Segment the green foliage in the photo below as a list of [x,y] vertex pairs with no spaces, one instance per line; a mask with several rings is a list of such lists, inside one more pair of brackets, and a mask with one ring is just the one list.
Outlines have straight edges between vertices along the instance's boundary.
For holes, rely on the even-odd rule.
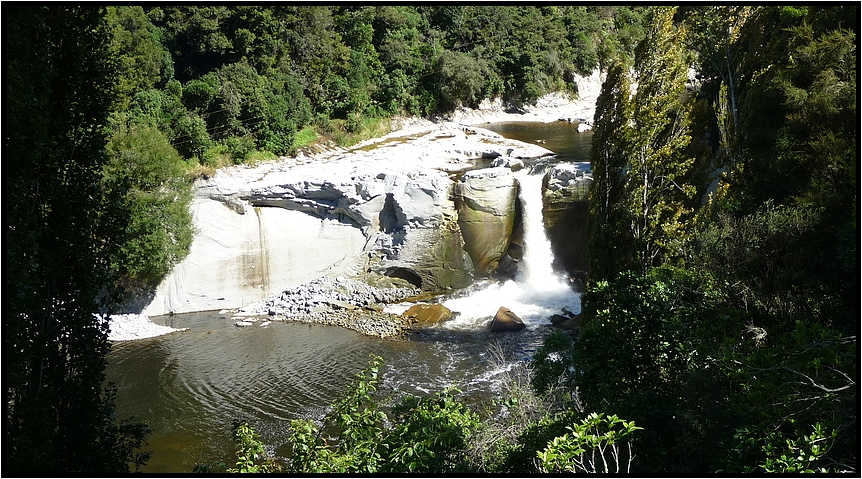
[[674,8],[655,7],[651,25],[635,53],[635,68],[638,86],[633,102],[632,140],[626,178],[626,208],[630,217],[630,228],[634,243],[634,265],[642,274],[651,266],[657,265],[681,255],[686,236],[686,215],[691,212],[685,208],[685,202],[694,195],[695,188],[683,181],[694,160],[684,155],[690,141],[689,120],[683,96],[688,63],[683,45],[684,30],[673,23]]
[[243,136],[232,136],[225,139],[223,143],[227,152],[230,156],[235,164],[239,164],[245,162],[246,158],[255,150],[255,139],[248,135]]
[[625,172],[631,150],[632,136],[630,121],[632,115],[630,83],[622,65],[617,63],[609,70],[596,104],[593,139],[594,148],[590,149],[590,160],[593,173],[590,195],[588,226],[588,240],[590,281],[599,281],[611,279],[617,274],[630,268],[634,245],[626,222],[627,214],[624,201],[626,178]]
[[394,427],[387,438],[388,449],[387,464],[382,471],[389,472],[455,472],[468,446],[468,439],[479,426],[479,417],[456,399],[454,395],[461,392],[455,388],[449,388],[433,397],[423,398],[408,396],[402,399],[392,410]]
[[558,386],[566,387],[572,389],[571,379],[574,369],[572,354],[573,341],[567,333],[561,330],[556,330],[545,337],[541,347],[536,351],[531,362],[532,376],[531,385],[538,394],[545,394],[551,391],[555,391]]
[[434,82],[440,90],[441,101],[439,106],[448,110],[460,105],[475,107],[478,103],[484,90],[488,67],[482,61],[478,61],[469,55],[462,53],[452,52],[447,50],[438,57],[435,67],[438,77]]
[[580,338],[574,345],[575,383],[584,408],[610,411],[633,420],[646,429],[637,444],[641,459],[637,470],[704,471],[715,458],[717,441],[726,431],[725,402],[730,383],[712,365],[715,358],[714,345],[703,343],[709,338],[721,338],[732,331],[735,318],[730,311],[721,312],[720,299],[708,279],[684,270],[662,267],[650,270],[645,277],[627,273],[610,282],[597,282],[584,293],[582,313],[584,320]]
[[[455,399],[456,389],[448,389],[430,398],[404,397],[392,409],[392,417],[388,418],[380,407],[379,400],[373,397],[379,381],[379,370],[383,358],[372,355],[369,367],[359,373],[344,398],[335,402],[319,427],[309,420],[292,420],[289,439],[292,444],[292,455],[287,465],[282,466],[266,455],[264,446],[248,424],[238,426],[235,433],[237,444],[237,467],[226,472],[346,473],[441,472],[451,471],[464,461],[468,438],[479,426],[478,416]],[[200,466],[196,470],[203,472],[215,470],[215,466]],[[329,436],[325,431],[338,430],[338,437]]]
[[850,330],[850,325],[843,319],[848,312],[843,307],[841,296],[846,296],[849,285],[840,285],[832,275],[844,278],[851,276],[852,261],[848,256],[851,250],[839,237],[828,243],[823,236],[823,229],[831,229],[824,211],[802,206],[777,206],[770,201],[754,213],[737,219],[726,213],[721,214],[698,235],[698,258],[702,263],[711,265],[711,270],[721,279],[736,307],[758,310],[763,315],[779,318],[784,322],[800,319],[815,320]]
[[254,431],[248,423],[235,424],[234,433],[234,437],[237,447],[237,460],[235,468],[228,468],[226,472],[231,473],[263,473],[280,472],[281,467],[271,459],[264,461],[266,458],[266,453],[265,448],[259,437]]
[[105,358],[110,348],[105,309],[114,298],[99,297],[100,290],[110,282],[109,259],[125,225],[124,218],[112,216],[100,185],[103,165],[108,161],[105,151],[107,118],[116,98],[117,72],[111,50],[112,33],[103,8],[47,5],[18,4],[4,7],[3,76],[4,120],[4,154],[15,159],[3,173],[3,351],[4,412],[3,417],[3,473],[11,475],[113,475],[129,473],[130,464],[141,465],[148,455],[134,451],[144,444],[147,428],[139,423],[117,423],[114,412],[113,389],[105,387]]
[[[572,407],[572,399],[565,390],[558,388],[550,389],[541,394],[537,393],[532,386],[540,368],[536,366],[535,360],[530,363],[514,362],[501,343],[491,343],[489,350],[495,368],[503,371],[500,375],[495,399],[484,407],[482,424],[470,438],[468,461],[471,467],[479,472],[497,474],[514,473],[521,474],[538,472],[536,464],[536,453],[546,447],[549,440],[565,433],[565,427],[579,417]],[[558,338],[564,343],[570,343],[569,338]],[[556,378],[552,378],[551,383],[556,383]],[[555,351],[550,351],[549,358]]]
[[309,127],[307,127],[297,132],[296,140],[296,146],[301,147],[306,145],[312,142],[318,138],[318,136],[314,129]]
[[[540,463],[540,468],[543,473],[575,473],[579,472],[594,473],[598,472],[611,473],[620,473],[623,465],[623,472],[630,473],[630,466],[634,457],[631,451],[631,445],[626,438],[642,428],[635,426],[634,422],[622,420],[615,415],[606,416],[603,414],[591,413],[579,423],[566,427],[570,432],[554,438],[543,451],[537,453]],[[626,450],[620,452],[620,443],[625,444]]]
[[502,465],[502,472],[519,474],[540,473],[538,454],[545,450],[550,442],[555,438],[563,436],[568,431],[568,427],[575,423],[581,418],[582,414],[574,409],[569,409],[555,413],[547,411],[540,411],[540,416],[532,421],[517,435],[515,443],[508,451]]
[[[592,72],[600,62],[609,63],[642,36],[642,8],[474,6],[458,8],[426,6],[241,6],[111,7],[109,18],[114,30],[113,51],[125,66],[119,84],[121,112],[128,108],[130,121],[149,121],[164,132],[183,157],[211,163],[203,157],[213,142],[224,142],[230,138],[251,136],[257,149],[283,156],[297,151],[296,132],[309,125],[313,116],[344,121],[344,131],[361,136],[365,119],[397,114],[432,115],[460,106],[476,106],[484,99],[502,95],[515,106],[530,103],[549,91],[573,89],[573,74]],[[175,77],[180,90],[165,83]]]
[[106,19],[112,31],[110,53],[118,61],[117,92],[117,110],[126,110],[135,93],[155,88],[170,77],[164,64],[164,59],[167,54],[159,40],[157,32],[140,6],[121,6],[117,7],[107,7]]
[[127,120],[126,126],[128,127],[134,124],[147,124],[157,128],[172,141],[184,142],[189,139],[185,136],[178,138],[177,128],[179,123],[188,118],[189,113],[182,103],[182,86],[175,80],[171,80],[165,89],[154,89],[138,91],[132,99],[131,104],[126,116]]
[[107,146],[109,160],[105,166],[102,179],[107,195],[112,198],[119,215],[128,218],[117,249],[111,259],[111,266],[121,277],[124,283],[154,288],[161,280],[189,251],[193,235],[191,215],[189,209],[192,195],[191,184],[184,177],[185,164],[163,134],[153,126],[135,125],[128,129],[122,126],[114,133]]
[[796,438],[785,438],[781,433],[776,431],[766,432],[764,436],[753,437],[747,429],[743,428],[733,437],[740,442],[733,450],[741,455],[746,455],[749,450],[759,448],[764,457],[756,466],[744,465],[742,469],[746,473],[764,472],[769,473],[812,473],[816,472],[829,473],[829,469],[819,465],[828,448],[827,440],[837,436],[837,431],[827,434],[822,424],[816,422],[810,435],[803,434]]
[[[857,397],[854,377],[857,373],[856,340],[817,322],[799,321],[789,324],[784,313],[748,312],[718,283],[699,273],[664,267],[650,270],[645,277],[625,273],[612,282],[598,282],[589,287],[583,299],[584,326],[572,352],[578,396],[585,408],[603,408],[631,418],[646,429],[635,444],[639,452],[638,470],[704,472],[713,471],[750,472],[756,468],[803,467],[852,470],[853,440],[858,430],[853,409]],[[822,454],[802,463],[779,465],[782,455],[790,457],[786,451],[776,452],[786,438],[793,451],[817,443]],[[808,441],[802,431],[818,424],[836,433]]]
[[[324,417],[322,428],[316,429],[309,421],[292,421],[293,460],[287,468],[288,472],[296,473],[321,472],[375,472],[379,470],[383,448],[378,444],[382,433],[385,416],[371,400],[371,394],[376,390],[382,358],[373,355],[369,367],[358,374],[356,381],[349,389],[346,396],[334,404],[332,410]],[[331,424],[339,428],[339,435],[334,446],[329,445],[334,439],[321,438],[324,429]]]
[[177,140],[173,143],[177,151],[182,157],[189,158],[203,158],[205,152],[214,144],[207,132],[207,124],[198,114],[190,113],[178,120],[175,130]]
[[[740,392],[732,403],[736,415],[741,418],[736,428],[732,450],[727,454],[725,469],[731,471],[748,470],[768,464],[770,459],[777,460],[785,442],[788,449],[818,445],[817,456],[792,467],[812,467],[848,470],[858,447],[850,438],[859,435],[855,409],[858,399],[854,378],[859,373],[855,338],[845,336],[819,324],[798,321],[788,327],[762,327],[749,324],[742,339],[728,349],[719,365],[738,387]],[[805,434],[813,429],[817,435],[812,439]],[[781,403],[781,409],[772,406]]]
[[591,202],[590,243],[596,253],[591,265],[596,271],[595,279],[611,278],[621,271],[632,270],[644,273],[648,268],[684,257],[684,247],[690,236],[689,216],[692,211],[687,207],[697,188],[686,181],[695,160],[686,155],[690,140],[688,104],[684,94],[688,62],[682,39],[685,31],[673,23],[674,8],[657,7],[653,11],[650,27],[635,52],[636,94],[631,98],[629,80],[622,64],[618,64],[611,68],[598,101],[595,116],[597,137],[591,150],[591,162],[595,172],[592,192],[597,201]]
[[[791,322],[799,317],[815,319],[849,332],[857,327],[844,320],[858,315],[857,208],[857,162],[853,153],[858,137],[856,98],[856,33],[846,28],[842,15],[848,13],[837,6],[814,10],[765,7],[753,11],[740,30],[733,67],[739,99],[733,113],[739,118],[737,127],[724,132],[733,149],[732,162],[705,219],[715,226],[705,226],[703,260],[714,264],[718,276],[729,279],[728,274],[747,285],[744,296],[762,310]],[[715,242],[719,238],[752,247],[744,251],[727,249]],[[741,253],[741,261],[729,256]],[[718,262],[727,257],[729,265]]]

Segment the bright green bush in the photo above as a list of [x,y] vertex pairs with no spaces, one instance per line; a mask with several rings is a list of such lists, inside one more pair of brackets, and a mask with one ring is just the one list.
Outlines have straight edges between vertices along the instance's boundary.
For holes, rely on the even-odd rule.
[[459,390],[450,388],[431,397],[421,398],[410,396],[404,398],[393,410],[394,426],[389,432],[386,442],[388,447],[384,472],[430,472],[445,473],[457,470],[469,445],[468,440],[479,425],[479,417],[466,406],[456,400],[455,395]]
[[545,449],[536,454],[540,461],[540,468],[543,473],[611,473],[630,472],[631,463],[634,457],[628,437],[642,428],[635,426],[634,422],[622,420],[615,415],[606,416],[603,414],[591,413],[580,422],[567,427],[569,432],[550,441]]
[[[375,397],[382,358],[373,355],[369,367],[359,373],[345,396],[334,403],[330,412],[324,417],[320,426],[308,420],[300,419],[291,421],[289,440],[292,444],[292,455],[285,465],[276,464],[273,458],[266,455],[264,446],[248,424],[242,424],[234,430],[237,447],[237,468],[230,468],[227,472],[347,473],[438,472],[452,472],[462,465],[470,436],[479,426],[478,416],[455,399],[456,389],[450,389],[429,398],[403,397],[393,409],[391,418],[382,411],[380,398]],[[223,468],[217,464],[208,466],[199,465],[195,471],[214,472]],[[337,430],[337,436],[331,436],[328,431]]]

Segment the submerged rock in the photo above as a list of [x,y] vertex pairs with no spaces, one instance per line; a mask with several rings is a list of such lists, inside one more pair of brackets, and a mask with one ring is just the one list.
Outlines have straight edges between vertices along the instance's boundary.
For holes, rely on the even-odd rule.
[[431,325],[446,321],[453,317],[454,313],[445,306],[441,304],[422,304],[420,303],[412,306],[403,313],[402,317],[409,321],[418,323],[423,326]]

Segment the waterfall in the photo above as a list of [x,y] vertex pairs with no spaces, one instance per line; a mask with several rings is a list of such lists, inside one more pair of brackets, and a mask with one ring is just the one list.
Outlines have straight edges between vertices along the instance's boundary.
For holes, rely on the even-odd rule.
[[522,208],[522,220],[524,231],[524,240],[525,252],[516,279],[525,288],[537,293],[560,289],[567,286],[560,276],[554,272],[552,267],[553,255],[550,242],[545,233],[542,210],[542,182],[544,174],[531,174],[525,169],[515,173],[520,185],[520,192],[519,197]]
[[471,330],[484,329],[499,307],[506,306],[520,317],[529,329],[548,324],[550,315],[561,313],[563,308],[573,313],[580,313],[580,295],[570,288],[566,280],[552,270],[553,256],[550,243],[545,233],[542,212],[542,174],[533,175],[526,169],[514,173],[520,184],[519,197],[522,208],[522,222],[524,229],[524,256],[520,262],[515,279],[502,282],[486,282],[470,292],[467,296],[447,300],[442,303],[451,310],[460,313],[456,319],[444,323],[443,327],[458,330]]

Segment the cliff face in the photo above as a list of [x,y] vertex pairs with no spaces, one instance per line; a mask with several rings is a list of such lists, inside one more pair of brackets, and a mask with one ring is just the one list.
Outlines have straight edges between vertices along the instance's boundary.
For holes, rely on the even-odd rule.
[[142,310],[146,315],[213,310],[238,307],[263,298],[274,292],[312,280],[330,271],[338,271],[346,266],[351,257],[361,252],[366,240],[360,230],[331,218],[321,219],[301,212],[278,208],[257,207],[239,203],[230,208],[222,201],[198,196],[191,205],[197,232],[189,254],[157,288],[154,299]]

